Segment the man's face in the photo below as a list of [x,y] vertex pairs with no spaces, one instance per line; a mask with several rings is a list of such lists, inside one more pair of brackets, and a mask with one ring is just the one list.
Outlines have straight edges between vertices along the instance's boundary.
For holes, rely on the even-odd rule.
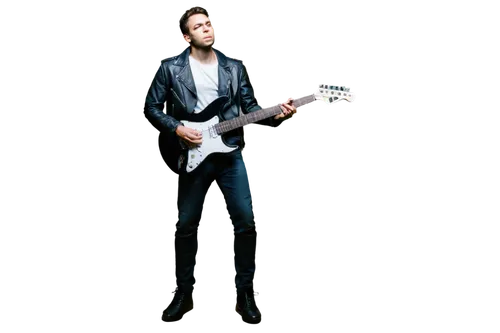
[[197,14],[190,16],[187,23],[189,31],[189,35],[184,35],[185,40],[190,43],[194,47],[203,49],[208,48],[212,46],[214,42],[214,32],[213,28],[209,19],[206,15],[202,14]]

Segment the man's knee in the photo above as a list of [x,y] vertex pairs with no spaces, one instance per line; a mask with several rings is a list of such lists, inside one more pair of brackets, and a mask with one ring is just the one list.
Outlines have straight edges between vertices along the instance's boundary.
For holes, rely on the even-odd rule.
[[234,232],[235,236],[237,234],[248,234],[250,235],[255,233],[255,225],[253,217],[253,215],[251,219],[244,219],[236,221],[237,222],[233,221]]
[[179,215],[179,219],[176,225],[176,231],[175,236],[178,237],[187,237],[197,232],[201,216],[194,216],[180,213]]

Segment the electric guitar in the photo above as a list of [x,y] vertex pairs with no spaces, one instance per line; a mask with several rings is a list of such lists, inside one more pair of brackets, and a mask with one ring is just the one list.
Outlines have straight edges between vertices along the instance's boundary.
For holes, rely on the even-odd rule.
[[[221,111],[226,107],[229,100],[227,96],[221,96],[208,105],[203,111],[197,114],[193,113],[186,117],[186,119],[181,121],[184,126],[198,130],[202,133],[202,143],[193,147],[190,147],[174,133],[161,132],[159,136],[159,147],[163,159],[171,170],[177,174],[190,173],[194,171],[203,161],[212,154],[221,153],[230,153],[239,147],[226,145],[223,141],[222,134],[234,129],[271,117],[280,114],[282,111],[279,105],[249,113],[229,120],[224,120],[220,118]],[[293,100],[293,103],[296,108],[317,100],[322,100],[327,103],[334,103],[343,100],[352,101],[354,97],[349,88],[336,86],[320,85],[318,91],[314,94]]]

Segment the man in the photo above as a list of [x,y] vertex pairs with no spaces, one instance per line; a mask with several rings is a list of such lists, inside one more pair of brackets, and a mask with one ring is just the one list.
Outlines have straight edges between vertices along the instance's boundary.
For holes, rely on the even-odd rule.
[[[252,203],[246,171],[241,151],[245,144],[243,136],[242,127],[223,134],[224,141],[229,145],[236,145],[240,148],[231,153],[214,154],[199,165],[195,172],[179,175],[178,186],[178,218],[175,235],[176,279],[177,287],[174,298],[163,314],[162,321],[176,321],[193,308],[192,292],[195,281],[194,274],[195,258],[197,250],[197,230],[201,216],[204,199],[210,185],[215,180],[223,193],[234,229],[234,246],[237,298],[236,310],[246,323],[260,323],[261,315],[254,298],[253,283],[255,268],[256,232],[252,207]],[[185,40],[191,45],[180,55],[163,60],[148,92],[144,110],[146,118],[160,131],[175,134],[188,145],[200,145],[203,139],[201,132],[183,125],[180,121],[188,114],[201,112],[214,100],[220,96],[229,96],[231,105],[221,110],[223,118],[227,120],[238,116],[240,112],[247,113],[261,109],[256,100],[245,67],[241,61],[229,58],[211,46],[214,44],[214,31],[205,8],[195,7],[186,11],[180,20],[180,27]],[[282,113],[270,118],[262,120],[258,123],[276,127],[284,120],[290,118],[296,111],[291,98],[285,103],[281,104]],[[166,101],[166,114],[162,111]]]

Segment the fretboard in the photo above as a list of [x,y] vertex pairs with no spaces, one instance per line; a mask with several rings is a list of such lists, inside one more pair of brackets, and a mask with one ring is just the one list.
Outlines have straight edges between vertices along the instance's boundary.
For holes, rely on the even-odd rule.
[[[219,135],[229,131],[273,116],[280,114],[282,111],[278,104],[272,107],[252,112],[238,117],[233,119],[221,122],[215,125],[214,128]],[[296,108],[312,102],[316,100],[315,95],[310,95],[298,99],[294,99],[293,103]]]

